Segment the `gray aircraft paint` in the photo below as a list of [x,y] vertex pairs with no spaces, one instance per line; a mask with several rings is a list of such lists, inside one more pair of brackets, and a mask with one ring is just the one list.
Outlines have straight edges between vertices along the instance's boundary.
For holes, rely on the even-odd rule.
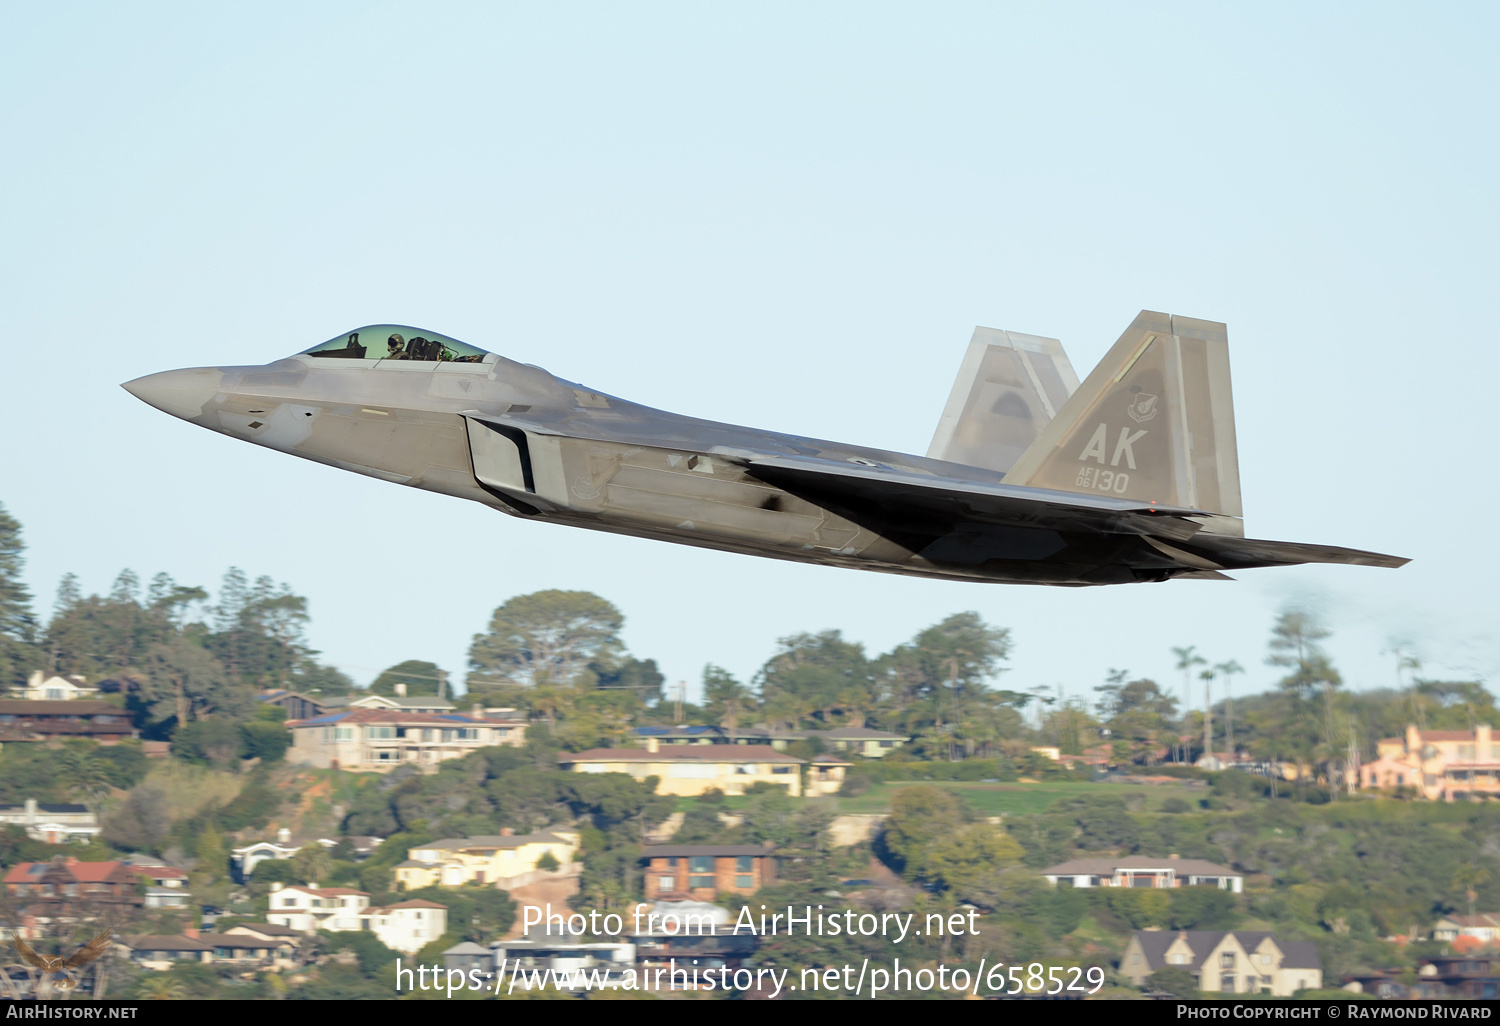
[[753,555],[943,579],[1069,585],[1113,584],[1187,577],[1222,578],[1225,569],[1321,562],[1397,567],[1407,560],[1349,549],[1243,539],[1225,325],[1144,311],[1080,386],[1057,340],[977,328],[928,457],[910,455],[684,417],[632,403],[430,332],[394,325],[364,327],[303,353],[265,366],[200,368],[150,374],[122,386],[164,412],[221,433],[346,470],[479,502],[515,516]]

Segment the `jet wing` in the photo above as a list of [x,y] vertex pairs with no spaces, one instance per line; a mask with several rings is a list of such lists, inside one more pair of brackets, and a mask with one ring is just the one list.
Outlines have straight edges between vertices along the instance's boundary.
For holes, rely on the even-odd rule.
[[1137,501],[921,474],[880,465],[869,465],[801,457],[764,456],[737,459],[752,476],[824,506],[876,508],[897,515],[914,513],[951,521],[987,522],[1093,533],[1148,535],[1183,541],[1196,536],[1202,525],[1188,518],[1214,516],[1199,510],[1153,506]]

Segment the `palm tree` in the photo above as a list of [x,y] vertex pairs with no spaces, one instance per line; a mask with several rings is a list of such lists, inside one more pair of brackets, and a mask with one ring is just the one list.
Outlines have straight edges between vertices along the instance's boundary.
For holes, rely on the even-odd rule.
[[1179,658],[1175,668],[1183,672],[1184,686],[1184,697],[1183,714],[1186,715],[1191,703],[1191,671],[1194,666],[1207,664],[1207,660],[1196,653],[1196,646],[1174,647],[1170,650]]
[[1453,887],[1463,889],[1467,902],[1470,917],[1474,917],[1478,894],[1476,889],[1490,878],[1488,871],[1471,863],[1464,863],[1455,874],[1453,881]]
[[1226,679],[1226,746],[1231,762],[1234,758],[1235,750],[1233,735],[1233,709],[1231,687],[1232,675],[1245,673],[1244,669],[1234,659],[1215,665],[1214,670]]
[[173,1000],[182,999],[185,995],[185,988],[180,981],[166,975],[161,975],[143,979],[137,989],[140,996],[145,999],[152,1000]]

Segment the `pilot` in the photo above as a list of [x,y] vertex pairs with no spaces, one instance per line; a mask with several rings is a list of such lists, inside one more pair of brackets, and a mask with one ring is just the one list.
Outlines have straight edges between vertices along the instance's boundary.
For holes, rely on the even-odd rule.
[[388,340],[388,352],[386,358],[391,359],[399,360],[407,358],[405,352],[405,341],[400,334],[392,334]]
[[346,349],[354,350],[361,348],[359,345],[359,336],[358,332],[353,332],[348,337],[346,345]]

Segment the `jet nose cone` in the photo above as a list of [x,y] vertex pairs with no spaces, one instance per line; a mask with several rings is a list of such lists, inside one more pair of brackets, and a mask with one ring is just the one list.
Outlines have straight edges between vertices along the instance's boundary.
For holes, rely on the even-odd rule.
[[201,415],[204,404],[218,392],[224,373],[216,368],[193,368],[152,374],[124,383],[121,387],[151,406],[182,419],[191,420]]

